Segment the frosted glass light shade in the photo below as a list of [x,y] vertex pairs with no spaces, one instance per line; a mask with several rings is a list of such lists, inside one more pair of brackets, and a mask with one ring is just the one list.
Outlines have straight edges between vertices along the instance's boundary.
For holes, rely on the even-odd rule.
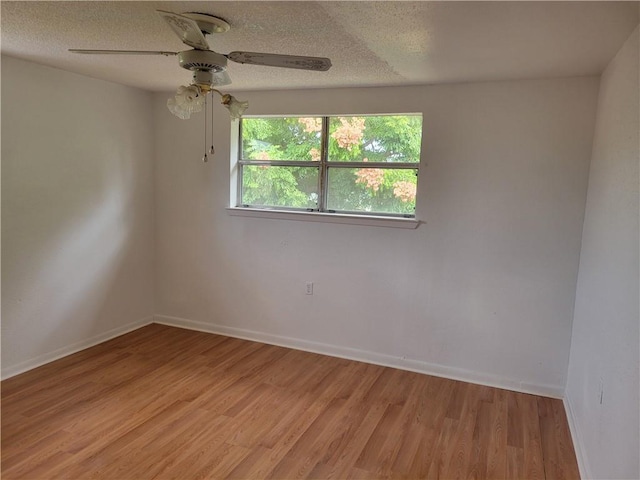
[[248,101],[239,101],[233,96],[225,93],[222,97],[222,103],[229,111],[231,118],[237,119],[241,117],[244,112],[248,107]]
[[194,85],[188,86],[180,86],[175,97],[168,99],[167,104],[169,111],[180,119],[189,119],[192,113],[198,112],[202,110],[205,102],[205,95],[198,86]]

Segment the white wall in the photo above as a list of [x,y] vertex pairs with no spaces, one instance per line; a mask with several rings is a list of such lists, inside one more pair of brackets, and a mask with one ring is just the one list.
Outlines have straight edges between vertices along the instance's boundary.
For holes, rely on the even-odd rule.
[[[236,96],[250,101],[249,114],[292,114],[422,112],[424,116],[422,168],[419,184],[418,217],[427,223],[413,230],[228,216],[229,188],[229,120],[223,107],[216,107],[216,159],[207,165],[200,162],[203,146],[202,114],[189,121],[177,120],[164,106],[169,93],[156,95],[157,146],[156,195],[156,312],[160,321],[265,340],[457,377],[522,390],[561,396],[565,385],[582,227],[598,87],[598,78],[567,79],[399,88],[374,88],[303,91],[247,92]],[[315,282],[314,296],[305,296],[305,281]]]
[[7,57],[2,57],[2,375],[6,377],[73,351],[148,320],[153,313],[153,136],[151,93],[141,91]]
[[639,329],[639,165],[640,161],[639,132],[639,33],[637,28],[602,75],[593,148],[577,288],[570,361],[566,393],[583,476],[590,478],[640,478],[639,455],[640,448],[639,433],[639,378],[640,374]]

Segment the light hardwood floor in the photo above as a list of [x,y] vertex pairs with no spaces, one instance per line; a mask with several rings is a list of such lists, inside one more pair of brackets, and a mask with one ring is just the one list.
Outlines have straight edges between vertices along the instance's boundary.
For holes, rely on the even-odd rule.
[[72,479],[221,478],[505,478],[510,479],[579,478],[576,461],[561,401],[241,340],[154,324],[2,382],[2,478],[7,479],[67,478]]

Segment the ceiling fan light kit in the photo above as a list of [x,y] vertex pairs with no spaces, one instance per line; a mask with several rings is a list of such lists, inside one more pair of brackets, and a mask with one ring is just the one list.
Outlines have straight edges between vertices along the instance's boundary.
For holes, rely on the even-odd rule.
[[[231,95],[227,94],[221,94],[222,97],[221,102],[229,111],[230,116],[234,119],[239,119],[247,108],[249,104],[248,101],[239,101]],[[212,90],[221,93],[214,89]]]
[[202,89],[199,85],[193,84],[192,85],[179,87],[175,96],[167,100],[167,106],[171,113],[182,119],[189,119],[192,113],[198,112],[202,111],[208,93],[214,92],[221,96],[221,104],[227,108],[232,119],[239,119],[248,107],[248,101],[238,101],[234,96],[223,93],[213,88]]
[[[103,50],[69,49],[71,53],[90,54],[162,55],[167,56],[177,56],[181,67],[193,72],[191,85],[179,87],[175,96],[167,101],[167,106],[171,113],[182,119],[189,119],[192,113],[201,111],[205,107],[207,94],[215,92],[221,96],[221,102],[229,111],[231,117],[235,119],[240,118],[248,106],[248,102],[238,100],[231,95],[223,93],[213,88],[230,84],[231,80],[226,70],[228,60],[238,63],[318,71],[327,71],[331,66],[331,62],[328,58],[235,51],[226,55],[212,51],[204,34],[224,33],[230,29],[230,25],[223,19],[203,13],[188,13],[178,14],[160,10],[156,11],[185,45],[193,49],[179,52],[159,51]],[[212,155],[214,150],[212,145],[210,150]],[[207,157],[205,152],[205,162]]]
[[181,86],[179,87],[175,96],[167,100],[167,106],[170,112],[180,119],[189,119],[192,113],[198,112],[202,110],[205,103],[205,94],[195,85],[191,85],[189,86]]

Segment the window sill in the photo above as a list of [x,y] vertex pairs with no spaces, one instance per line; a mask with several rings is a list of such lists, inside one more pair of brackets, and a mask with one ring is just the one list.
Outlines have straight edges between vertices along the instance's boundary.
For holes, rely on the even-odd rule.
[[248,208],[234,207],[227,207],[228,215],[235,216],[265,218],[273,219],[318,222],[356,225],[386,227],[408,229],[416,229],[422,222],[412,218],[401,218],[361,215],[329,213],[288,211],[265,209]]

